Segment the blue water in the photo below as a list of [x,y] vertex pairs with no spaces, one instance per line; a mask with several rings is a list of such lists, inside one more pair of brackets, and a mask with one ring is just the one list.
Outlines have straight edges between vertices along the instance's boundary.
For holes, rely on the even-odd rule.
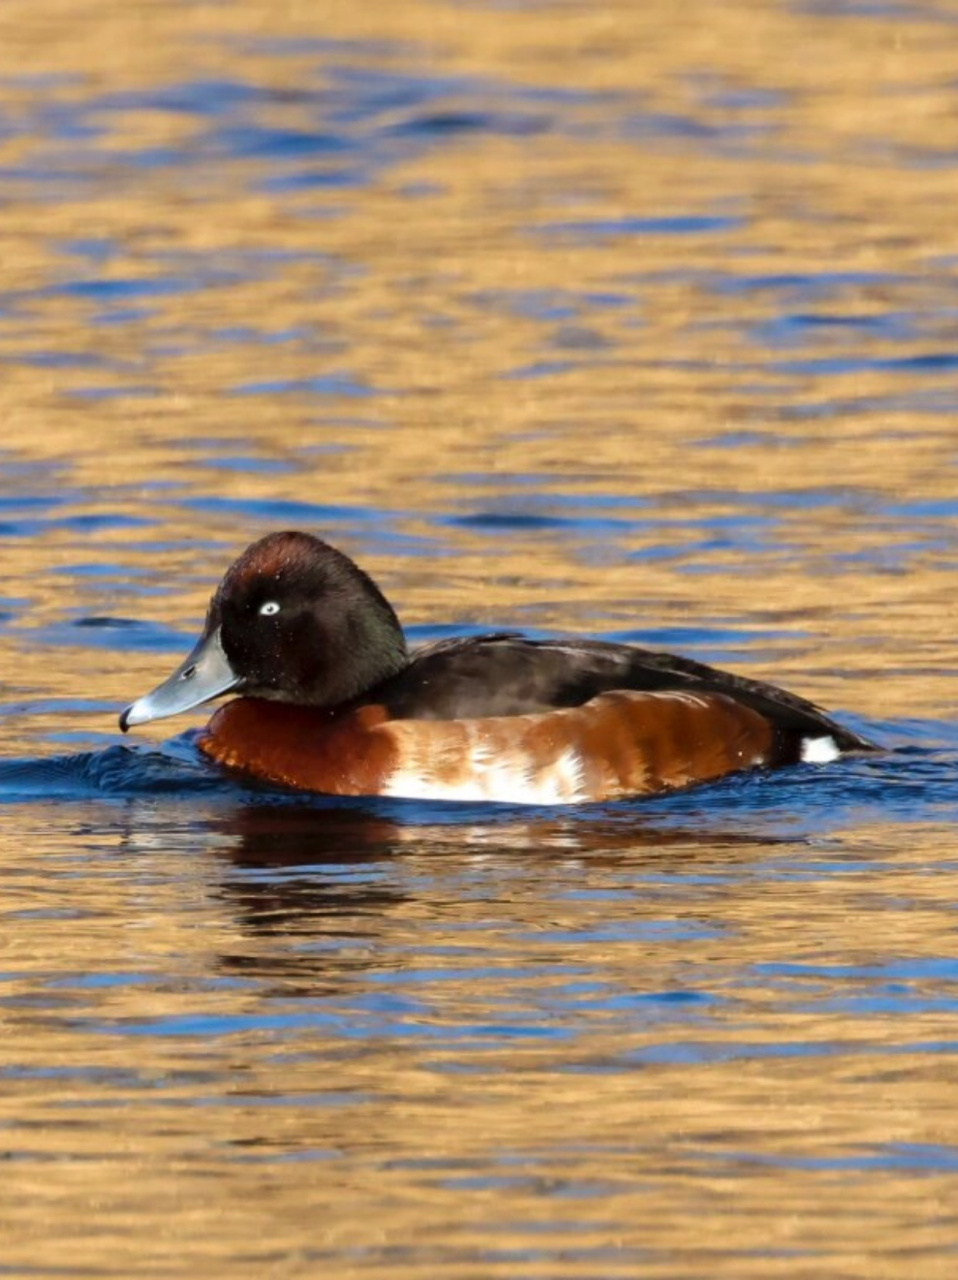
[[[958,529],[957,263],[950,219],[956,146],[948,6],[922,2],[693,5],[680,22],[662,6],[431,2],[358,10],[235,4],[13,9],[0,44],[0,866],[1,1157],[9,1166],[0,1216],[0,1268],[12,1275],[383,1275],[401,1280],[646,1277],[950,1276],[955,1248],[956,856],[958,709],[952,617]],[[211,767],[194,746],[203,713],[122,738],[116,714],[170,671],[193,642],[217,578],[248,541],[280,527],[307,527],[343,547],[380,581],[416,642],[499,629],[595,636],[688,654],[809,695],[884,749],[865,758],[736,777],[671,795],[563,810],[304,796],[244,781]]]

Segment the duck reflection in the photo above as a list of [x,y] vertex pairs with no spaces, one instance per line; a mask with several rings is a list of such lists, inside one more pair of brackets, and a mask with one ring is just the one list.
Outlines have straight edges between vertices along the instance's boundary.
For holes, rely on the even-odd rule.
[[[512,809],[497,820],[481,810],[460,815],[441,809],[414,822],[358,802],[345,806],[246,804],[205,821],[206,847],[218,857],[221,873],[215,893],[229,904],[241,934],[257,944],[220,958],[227,968],[283,980],[285,989],[307,981],[310,995],[351,973],[382,965],[381,946],[414,946],[417,928],[424,937],[444,915],[466,929],[479,927],[483,916],[517,911],[532,918],[551,911],[556,895],[615,881],[619,892],[630,894],[632,876],[688,871],[690,862],[708,866],[777,841],[723,830],[707,832],[656,826],[634,810],[615,808],[586,815],[540,813],[523,820]],[[635,911],[644,910],[637,890]]]
[[432,813],[413,815],[404,820],[357,802],[349,807],[326,808],[315,804],[246,805],[208,823],[218,852],[238,868],[286,870],[297,867],[347,866],[379,863],[411,853],[504,856],[520,853],[553,862],[556,856],[594,858],[631,851],[662,852],[681,846],[714,851],[783,842],[776,837],[723,830],[700,830],[658,825],[633,809],[618,808],[532,816],[524,821],[511,809],[494,818],[479,810],[467,810],[457,817],[435,805]]

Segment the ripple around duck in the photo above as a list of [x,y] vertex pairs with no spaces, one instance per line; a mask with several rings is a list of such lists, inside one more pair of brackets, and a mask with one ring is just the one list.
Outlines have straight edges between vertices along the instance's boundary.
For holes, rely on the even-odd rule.
[[[244,805],[291,806],[314,813],[317,822],[341,812],[413,826],[438,823],[459,826],[532,822],[544,815],[560,817],[573,825],[637,823],[637,828],[715,832],[734,820],[736,829],[755,838],[808,838],[822,836],[866,820],[912,823],[958,818],[958,731],[952,726],[923,723],[904,727],[911,737],[939,745],[902,747],[871,756],[852,757],[831,766],[799,766],[777,771],[747,773],[683,791],[625,801],[568,808],[314,796],[247,781],[213,767],[195,747],[196,731],[188,732],[158,747],[125,743],[73,754],[0,760],[0,801],[6,805],[42,800],[113,801],[160,796],[188,801],[199,794]],[[902,737],[901,726],[853,724],[856,729],[891,744]]]

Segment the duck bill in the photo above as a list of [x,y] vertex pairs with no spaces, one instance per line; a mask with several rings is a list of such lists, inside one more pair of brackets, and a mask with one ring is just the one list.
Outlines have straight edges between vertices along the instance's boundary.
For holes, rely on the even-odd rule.
[[241,679],[233,670],[223,650],[219,628],[208,635],[204,635],[176,671],[150,693],[139,699],[124,710],[119,719],[120,728],[125,733],[129,728],[184,712],[239,687]]

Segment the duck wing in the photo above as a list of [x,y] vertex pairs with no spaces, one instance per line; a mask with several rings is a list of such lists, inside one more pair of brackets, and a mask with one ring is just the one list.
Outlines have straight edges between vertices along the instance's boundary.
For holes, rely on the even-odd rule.
[[761,714],[782,737],[793,740],[798,750],[803,740],[830,737],[839,751],[876,749],[875,745],[841,725],[815,704],[776,686],[733,674],[684,657],[623,644],[588,640],[535,640],[511,632],[445,640],[413,651],[408,667],[373,690],[362,701],[382,704],[391,719],[452,720],[524,715],[556,709],[582,706],[598,695],[613,691],[676,692],[724,696]]

